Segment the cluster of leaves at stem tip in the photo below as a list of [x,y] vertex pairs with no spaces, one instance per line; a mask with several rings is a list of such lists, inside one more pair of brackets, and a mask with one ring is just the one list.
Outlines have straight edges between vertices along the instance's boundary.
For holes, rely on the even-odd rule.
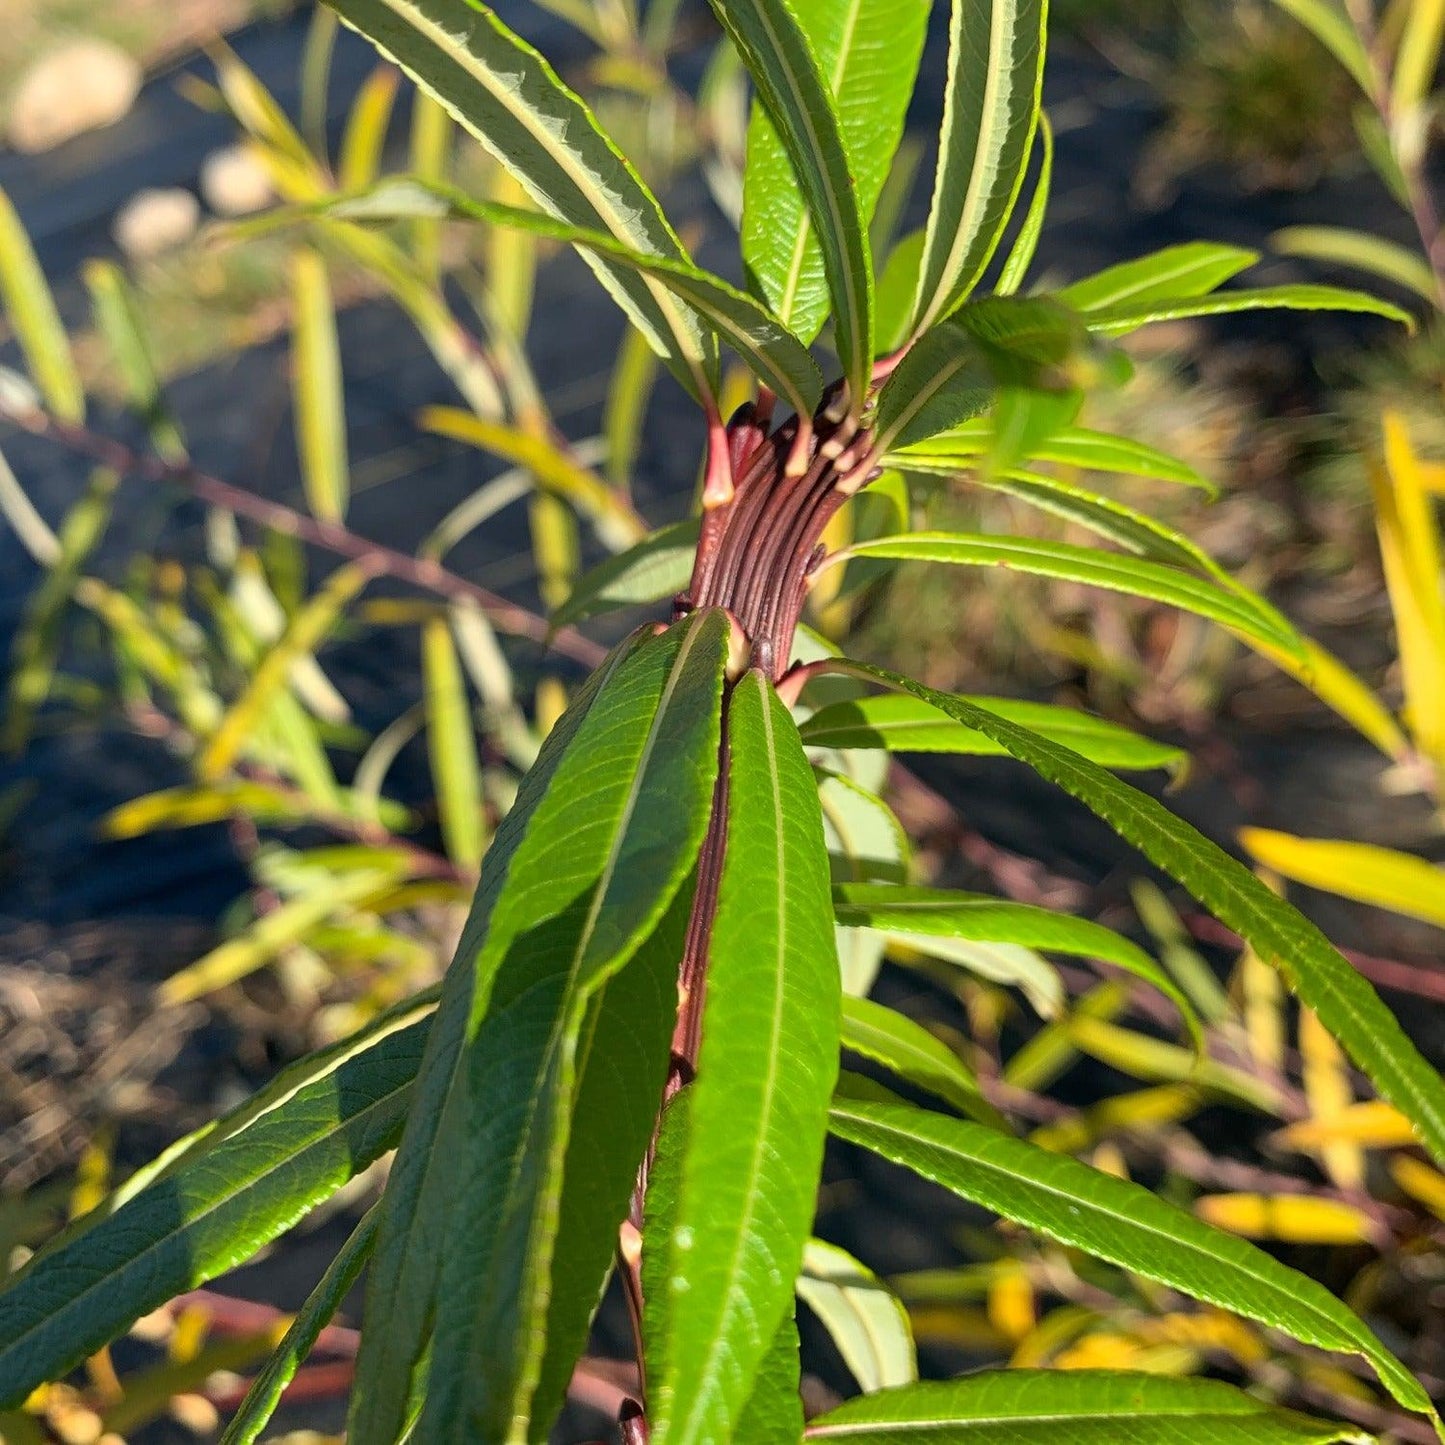
[[[604,1288],[615,1270],[632,1313],[637,1369],[620,1421],[625,1438],[670,1445],[822,1439],[1016,1441],[1328,1441],[1366,1438],[1219,1382],[1107,1371],[1003,1370],[920,1384],[896,1307],[869,1325],[905,1337],[904,1358],[862,1395],[805,1420],[795,1300],[835,1323],[881,1286],[861,1263],[809,1237],[827,1136],[873,1153],[1039,1235],[1313,1347],[1363,1360],[1396,1403],[1441,1427],[1426,1391],[1354,1311],[1306,1276],[1133,1183],[1018,1137],[959,1058],[915,1023],[867,998],[887,938],[1055,950],[1106,961],[1168,997],[1198,1039],[1194,1001],[1141,949],[1096,924],[975,895],[910,886],[895,870],[838,877],[819,791],[854,789],[858,758],[920,747],[1010,755],[1090,808],[1276,968],[1438,1161],[1445,1161],[1445,1087],[1364,980],[1312,925],[1206,838],[1108,769],[1156,765],[1169,750],[1056,710],[953,695],[842,656],[797,625],[810,595],[833,570],[902,562],[1009,567],[1152,599],[1209,618],[1269,656],[1301,659],[1308,649],[1287,621],[1184,536],[1127,506],[1036,469],[1046,460],[1189,482],[1189,469],[1137,443],[1076,424],[1085,388],[1128,379],[1116,339],[1155,321],[1260,308],[1340,308],[1409,321],[1389,304],[1328,286],[1227,287],[1255,258],[1238,248],[1199,242],[1122,263],[1052,293],[1025,289],[1048,198],[1053,146],[1039,107],[1046,32],[1043,0],[954,0],[929,220],[877,264],[868,227],[902,132],[930,14],[925,0],[713,0],[717,19],[753,85],[740,233],[745,290],[695,265],[649,188],[550,64],[479,0],[331,0],[510,171],[531,208],[500,205],[416,176],[295,209],[283,221],[371,226],[441,217],[570,243],[700,407],[706,448],[699,520],[644,539],[578,583],[556,623],[675,596],[673,622],[637,630],[610,653],[554,727],[487,851],[471,916],[443,983],[287,1071],[246,1105],[173,1149],[42,1249],[0,1296],[0,1407],[15,1407],[168,1299],[248,1257],[395,1147],[384,1193],[282,1340],[225,1434],[231,1445],[258,1439],[286,1384],[363,1268],[367,1294],[348,1436],[354,1444],[544,1440],[564,1401]],[[1063,516],[1114,544],[1115,550],[1010,536],[910,531],[909,485],[962,476]],[[754,378],[753,399],[723,418],[720,352],[729,348]],[[935,1106],[839,1068],[845,1051]]]

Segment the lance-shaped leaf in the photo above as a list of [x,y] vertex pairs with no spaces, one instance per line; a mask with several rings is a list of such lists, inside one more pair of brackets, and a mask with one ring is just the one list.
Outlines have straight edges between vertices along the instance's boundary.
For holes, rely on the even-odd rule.
[[1395,304],[1361,292],[1331,286],[1299,284],[1249,290],[1227,291],[1182,300],[1130,301],[1087,311],[1084,319],[1091,333],[1116,337],[1156,322],[1220,315],[1259,310],[1322,310],[1371,314],[1398,322],[1413,331],[1416,323],[1410,313]]
[[[991,738],[963,725],[920,699],[900,694],[879,694],[827,704],[801,724],[800,733],[808,746],[839,748],[883,748],[893,752],[950,753],[978,756],[1003,756],[1007,751]],[[971,696],[967,700],[1071,748],[1104,767],[1128,770],[1162,768],[1177,771],[1187,763],[1187,754],[1181,749],[1141,736],[1121,726],[1075,709],[1025,700],[987,696]]]
[[[728,623],[719,612],[706,612],[638,645],[606,678],[528,824],[486,918],[484,942],[461,952],[453,967],[472,983],[460,996],[467,1015],[433,1146],[434,1161],[413,1211],[430,1236],[422,1247],[437,1251],[433,1277],[435,1318],[420,1438],[503,1439],[527,1433],[544,1354],[545,1334],[572,1116],[598,994],[653,933],[689,871],[706,825],[715,777]],[[420,1354],[414,1339],[383,1397],[352,1406],[353,1439],[386,1440],[406,1402],[394,1393]],[[373,1291],[367,1317],[395,1333],[391,1299]],[[568,1300],[585,1323],[596,1295],[572,1280]],[[639,1161],[646,1134],[637,1140],[614,1139],[623,1154],[636,1143],[624,1179]]]
[[909,1314],[900,1299],[867,1268],[841,1248],[814,1238],[808,1242],[797,1287],[799,1296],[828,1331],[851,1374],[866,1393],[909,1384],[917,1379],[917,1361]]
[[1013,570],[1070,581],[1157,601],[1206,617],[1250,637],[1296,652],[1300,650],[1292,627],[1273,608],[1242,588],[1228,587],[1167,564],[1067,543],[1020,537],[920,532],[859,541],[834,557],[871,556],[975,566],[1002,566]]
[[699,529],[698,519],[692,518],[656,531],[626,551],[608,559],[581,576],[566,601],[552,614],[552,627],[556,629],[620,607],[647,605],[671,598],[687,586],[692,571]]
[[1298,995],[1375,1084],[1379,1092],[1419,1126],[1422,1139],[1438,1160],[1445,1160],[1445,1086],[1368,983],[1305,917],[1276,896],[1251,872],[1154,799],[1134,789],[1068,749],[958,698],[931,689],[895,673],[842,660],[825,665],[923,698],[964,723],[990,735],[1010,753],[1084,803],[1182,885],[1282,973]]
[[1047,211],[1051,192],[1054,146],[1052,129],[1046,113],[1041,110],[1038,117],[1038,130],[1042,140],[1040,169],[1028,210],[1007,258],[1001,270],[995,294],[1008,295],[1016,293],[1022,284],[1033,261]]
[[640,643],[636,633],[618,646],[592,675],[549,734],[486,854],[478,890],[452,965],[444,980],[438,1021],[430,1033],[417,1084],[417,1100],[388,1180],[374,1260],[368,1276],[367,1309],[386,1321],[386,1328],[363,1332],[353,1406],[362,1419],[376,1422],[377,1438],[392,1445],[407,1416],[414,1371],[426,1346],[450,1199],[448,1161],[437,1146],[442,1111],[456,1075],[476,984],[474,964],[488,936],[490,917],[524,835],[604,687]]
[[835,889],[834,910],[839,923],[887,930],[894,934],[931,935],[987,942],[1004,942],[1107,961],[1147,982],[1169,997],[1197,1036],[1198,1025],[1195,1011],[1164,969],[1132,942],[1098,923],[1057,913],[1047,908],[950,890],[922,887],[902,887],[864,883],[843,885]]
[[678,1201],[669,1235],[657,1245],[666,1256],[665,1284],[645,1292],[649,1422],[656,1445],[732,1440],[764,1359],[788,1310],[812,1221],[826,1127],[827,1101],[838,1067],[840,984],[830,913],[828,870],[816,784],[789,714],[761,673],[753,671],[735,688],[728,716],[727,844],[710,947],[697,1079],[688,1089],[688,1121],[678,1173]]
[[[446,0],[332,0],[333,8],[432,94],[519,180],[540,207],[568,223],[609,235],[633,250],[685,262],[688,257],[653,195],[600,126],[586,104],[561,81],[544,57],[505,26],[481,0],[461,6]],[[692,312],[657,282],[591,254],[588,263],[694,396],[708,399],[715,383],[716,359],[711,339]]]
[[[919,61],[929,8],[925,0],[803,0],[792,8],[810,43],[837,111],[860,215],[869,222],[898,144]],[[815,339],[828,314],[828,295],[821,250],[805,200],[785,148],[764,106],[755,104],[748,128],[741,237],[742,255],[751,279],[781,320],[806,342]]]
[[220,1445],[253,1445],[263,1431],[292,1379],[360,1276],[374,1246],[380,1205],[373,1206],[335,1257],[255,1379],[221,1439]]
[[798,1445],[805,1429],[801,1385],[800,1345],[795,1314],[789,1309],[759,1367],[750,1396],[739,1418],[735,1438],[751,1445]]
[[[1028,460],[1089,470],[1172,482],[1200,489],[1213,497],[1218,495],[1218,487],[1185,462],[1139,441],[1080,427],[1067,427],[1049,436],[1032,449]],[[889,464],[908,471],[952,475],[975,464],[987,451],[992,439],[991,421],[981,418],[934,436],[923,442],[888,455]]]
[[870,378],[873,334],[873,274],[866,223],[848,157],[839,116],[801,22],[784,0],[713,0],[713,9],[745,65],[788,156],[816,228],[832,303],[835,342],[854,409],[861,409]]
[[1329,226],[1294,226],[1277,231],[1270,239],[1274,248],[1284,254],[1365,271],[1412,292],[1432,306],[1439,305],[1440,294],[1434,271],[1418,250],[1398,245],[1368,232]]
[[564,243],[656,281],[694,309],[713,331],[740,354],[760,380],[801,413],[811,413],[822,391],[822,375],[802,342],[752,297],[684,259],[649,254],[598,231],[514,207],[477,201],[452,187],[408,181],[388,181],[367,194],[330,205],[326,213],[356,219],[386,216],[437,215],[517,229]]
[[1172,246],[1107,268],[1066,287],[1057,294],[1059,300],[1083,312],[1126,306],[1137,307],[1152,303],[1204,296],[1259,260],[1258,253],[1243,248],[1209,242],[1193,242]]
[[349,472],[342,375],[334,309],[325,263],[316,252],[302,248],[294,258],[292,296],[294,319],[292,385],[296,438],[306,496],[311,512],[322,521],[341,523],[346,513],[349,491]]
[[1319,1420],[1275,1406],[1220,1381],[1114,1371],[1014,1369],[982,1372],[951,1381],[921,1383],[853,1399],[811,1422],[808,1440],[861,1442],[865,1445],[908,1445],[922,1437],[941,1445],[1113,1445],[1123,1438],[1136,1445],[1368,1445],[1372,1437],[1358,1428]]
[[245,1260],[394,1145],[402,1126],[436,996],[430,992],[399,1006],[356,1035],[287,1069],[253,1099],[139,1176],[37,1254],[0,1295],[0,1408],[21,1403],[36,1386],[58,1377],[127,1328],[135,1319]]
[[1044,59],[1045,0],[954,0],[951,16],[949,62],[936,175],[910,334],[917,338],[952,310],[972,292],[993,254],[1024,177],[1039,109]]
[[1191,1296],[1288,1333],[1306,1344],[1365,1357],[1398,1403],[1439,1420],[1424,1388],[1351,1310],[1319,1284],[1242,1239],[1212,1227],[1141,1186],[982,1126],[902,1104],[839,1095],[832,1106],[831,1129],[837,1136],[875,1152],[1008,1219]]

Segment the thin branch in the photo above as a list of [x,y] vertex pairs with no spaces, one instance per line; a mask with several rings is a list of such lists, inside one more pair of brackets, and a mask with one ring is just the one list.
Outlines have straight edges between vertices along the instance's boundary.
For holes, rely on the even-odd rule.
[[401,581],[452,601],[469,601],[478,605],[497,629],[551,647],[586,666],[598,665],[606,650],[570,627],[552,633],[545,618],[445,568],[432,559],[420,558],[363,537],[338,524],[323,521],[209,475],[186,463],[176,463],[138,453],[114,439],[81,426],[63,422],[45,412],[0,400],[0,416],[34,435],[41,436],[119,473],[166,485],[177,485],[216,507],[338,555],[366,563],[379,575]]

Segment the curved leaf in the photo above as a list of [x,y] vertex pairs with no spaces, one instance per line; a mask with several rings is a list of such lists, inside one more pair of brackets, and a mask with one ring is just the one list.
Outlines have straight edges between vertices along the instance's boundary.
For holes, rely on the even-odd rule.
[[1272,607],[1241,589],[1230,588],[1164,564],[1066,543],[1025,538],[931,532],[860,540],[834,557],[869,556],[976,566],[997,566],[1116,591],[1161,602],[1209,618],[1247,636],[1256,637],[1297,652],[1294,630]]
[[1258,252],[1206,241],[1179,244],[1115,265],[1066,287],[1057,294],[1060,300],[1084,312],[1126,306],[1137,307],[1152,303],[1203,296],[1259,260]]
[[1039,108],[1043,73],[1046,4],[1041,0],[954,0],[951,13],[949,61],[935,182],[910,333],[920,337],[970,294],[991,258],[1023,181]]
[[833,308],[835,345],[849,386],[852,409],[861,410],[871,375],[873,328],[873,278],[867,228],[851,170],[839,115],[804,30],[785,0],[712,0],[714,12],[750,73],[760,104],[765,108],[785,148],[816,228]]
[[[602,129],[584,102],[562,83],[544,57],[505,26],[481,0],[461,5],[445,0],[328,0],[341,16],[399,64],[423,90],[432,95],[519,180],[539,206],[567,223],[608,234],[635,251],[686,262],[688,256],[650,191]],[[588,263],[692,394],[706,400],[715,386],[716,358],[711,340],[694,315],[658,283],[592,254]]]
[[991,735],[1013,755],[1090,807],[1123,837],[1192,892],[1197,899],[1248,942],[1259,956],[1276,967],[1384,1096],[1418,1125],[1424,1141],[1437,1160],[1445,1161],[1445,1084],[1422,1056],[1371,987],[1310,922],[1274,894],[1248,870],[1160,804],[1067,749],[1009,721],[892,672],[841,660],[824,664],[827,668],[873,679],[929,701],[959,721]]
[[1398,245],[1381,236],[1348,228],[1328,226],[1294,226],[1275,232],[1270,239],[1271,245],[1281,253],[1365,271],[1410,291],[1434,307],[1440,304],[1440,293],[1435,273],[1417,250]]
[[802,1272],[797,1283],[797,1294],[824,1326],[859,1387],[867,1393],[908,1384],[917,1379],[916,1352],[907,1308],[880,1279],[842,1248],[813,1238],[805,1248]]
[[1022,284],[1033,261],[1046,215],[1051,192],[1054,146],[1052,128],[1046,112],[1040,110],[1038,118],[1038,131],[1043,143],[1039,173],[1029,207],[1009,254],[1000,272],[995,294],[1010,295],[1016,293]]
[[1322,1286],[1240,1238],[1218,1230],[1136,1184],[982,1126],[898,1103],[835,1096],[830,1127],[836,1135],[904,1166],[1001,1216],[1186,1294],[1283,1331],[1306,1344],[1365,1357],[1396,1401],[1439,1422],[1426,1391],[1361,1320]]
[[[808,746],[839,748],[882,748],[896,752],[939,752],[983,756],[1004,756],[1007,751],[991,738],[962,725],[922,700],[899,694],[882,694],[841,701],[821,708],[800,725],[801,735]],[[1141,736],[1118,725],[1071,708],[1024,700],[974,695],[967,700],[1067,746],[1102,766],[1122,770],[1164,768],[1176,771],[1186,766],[1187,754],[1181,749]]]
[[1085,322],[1092,333],[1117,337],[1155,322],[1269,309],[1318,310],[1372,314],[1403,324],[1413,332],[1415,319],[1400,306],[1365,293],[1329,286],[1300,284],[1250,290],[1228,291],[1186,300],[1161,300],[1145,303],[1133,301],[1085,312]]
[[669,599],[685,589],[691,576],[699,528],[698,520],[693,518],[659,529],[625,551],[607,559],[580,577],[566,601],[552,614],[551,625],[554,630],[617,608],[646,605]]
[[[813,48],[820,71],[834,100],[860,214],[866,224],[871,218],[899,140],[920,57],[929,8],[926,0],[794,0],[793,9]],[[755,104],[748,128],[741,237],[742,255],[750,277],[780,319],[805,342],[814,340],[827,317],[829,302],[821,249],[787,152],[765,108]]]
[[1269,1404],[1223,1382],[1111,1371],[1015,1369],[983,1372],[950,1381],[919,1384],[853,1399],[813,1421],[807,1439],[869,1442],[873,1445],[909,1445],[921,1436],[940,1445],[1112,1445],[1124,1438],[1134,1445],[1331,1445],[1335,1442],[1368,1445],[1372,1437],[1353,1427],[1318,1420]]
[[734,689],[728,716],[727,841],[712,937],[697,1079],[688,1089],[688,1124],[678,1178],[678,1203],[666,1241],[666,1285],[646,1291],[649,1426],[655,1444],[731,1439],[762,1364],[788,1311],[812,1221],[826,1126],[827,1102],[838,1068],[839,976],[828,911],[828,874],[816,786],[789,714],[761,674],[753,670]]

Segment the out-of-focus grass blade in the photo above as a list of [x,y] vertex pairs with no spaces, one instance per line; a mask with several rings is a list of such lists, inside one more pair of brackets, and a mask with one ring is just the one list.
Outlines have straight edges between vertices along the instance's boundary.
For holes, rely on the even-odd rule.
[[0,293],[11,325],[33,379],[49,409],[62,421],[74,423],[83,421],[85,410],[84,392],[65,331],[33,247],[7,194],[0,188]]
[[486,830],[476,744],[462,671],[445,618],[432,618],[423,626],[423,669],[430,759],[443,832],[449,856],[459,866],[470,871],[479,867],[486,845]]
[[340,355],[335,316],[325,262],[316,252],[305,247],[297,252],[293,264],[294,337],[292,363],[293,404],[303,480],[310,509],[319,519],[339,523],[344,519],[349,491],[349,470]]
[[364,81],[353,104],[342,138],[338,161],[338,183],[343,190],[359,189],[374,182],[380,171],[382,156],[400,78],[399,72],[391,65],[379,65]]
[[[418,90],[413,97],[409,147],[409,168],[411,173],[428,182],[444,184],[450,180],[450,163],[454,133],[454,123],[444,107],[430,94]],[[411,223],[411,252],[421,276],[435,285],[441,273],[441,248],[443,220],[430,218],[419,218]]]
[[1440,291],[1433,270],[1417,252],[1367,232],[1328,226],[1295,226],[1278,231],[1270,238],[1272,246],[1281,253],[1362,270],[1410,291],[1434,306],[1440,304]]
[[52,568],[60,561],[62,549],[59,540],[35,508],[5,457],[0,452],[0,510],[33,560],[45,568]]
[[300,70],[300,89],[299,112],[301,131],[318,155],[324,158],[327,145],[327,121],[329,82],[336,35],[340,23],[336,12],[323,5],[317,5],[313,11],[304,42]]
[[[1302,1081],[1311,1112],[1317,1120],[1327,1121],[1346,1110],[1355,1102],[1348,1064],[1342,1050],[1311,1010],[1302,1007],[1299,1014],[1298,1039],[1302,1065]],[[1343,1190],[1362,1190],[1365,1182],[1365,1158],[1359,1146],[1349,1141],[1337,1141],[1324,1145],[1319,1153],[1326,1174]]]
[[[490,309],[494,322],[501,325],[509,337],[518,342],[525,338],[531,318],[534,294],[538,244],[536,237],[516,228],[495,225],[486,233],[486,256]],[[515,207],[526,204],[527,193],[517,179],[504,170],[499,170],[490,183],[490,197],[495,203]]]
[[630,490],[632,472],[640,446],[643,418],[657,377],[657,357],[643,335],[634,328],[629,328],[620,347],[613,371],[604,415],[603,430],[606,445],[605,474],[613,486],[625,491]]

